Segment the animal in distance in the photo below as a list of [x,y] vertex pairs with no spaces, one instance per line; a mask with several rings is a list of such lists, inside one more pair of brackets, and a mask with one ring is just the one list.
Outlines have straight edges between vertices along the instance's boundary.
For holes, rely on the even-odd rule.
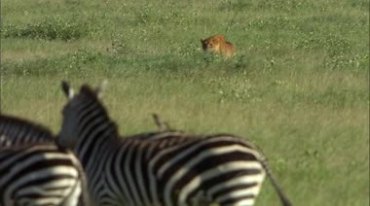
[[226,40],[224,35],[222,35],[218,34],[218,35],[211,36],[205,39],[201,39],[201,42],[203,50],[207,52],[224,56],[225,58],[229,58],[233,56],[235,53],[235,46],[230,42]]

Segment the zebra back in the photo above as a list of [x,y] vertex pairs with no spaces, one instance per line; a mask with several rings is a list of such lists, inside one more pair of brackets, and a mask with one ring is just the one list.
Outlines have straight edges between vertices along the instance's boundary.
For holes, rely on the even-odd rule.
[[24,119],[22,119],[12,116],[0,114],[0,148],[7,146],[27,144],[34,143],[39,143],[54,142],[55,139],[50,130],[43,126],[29,121]]

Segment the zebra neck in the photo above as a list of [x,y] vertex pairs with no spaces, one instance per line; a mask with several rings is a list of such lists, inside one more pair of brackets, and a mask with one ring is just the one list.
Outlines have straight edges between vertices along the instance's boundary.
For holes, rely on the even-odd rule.
[[112,145],[119,145],[117,144],[112,144],[113,139],[108,138],[106,139],[102,138],[98,143],[90,147],[80,147],[79,150],[77,146],[75,150],[77,155],[81,162],[81,164],[85,172],[87,180],[89,181],[88,185],[89,191],[93,194],[97,196],[92,199],[96,198],[100,199],[98,196],[100,196],[100,190],[102,187],[102,183],[101,178],[104,173],[103,169],[105,165],[110,158],[112,151],[116,151],[112,147]]
[[114,123],[110,122],[111,121],[105,122],[101,122],[97,121],[96,124],[91,124],[85,127],[85,129],[80,131],[80,137],[77,143],[75,150],[84,168],[91,167],[95,164],[99,165],[101,161],[104,161],[103,155],[108,151],[115,149],[111,146],[117,145],[118,140],[117,135],[116,129]]

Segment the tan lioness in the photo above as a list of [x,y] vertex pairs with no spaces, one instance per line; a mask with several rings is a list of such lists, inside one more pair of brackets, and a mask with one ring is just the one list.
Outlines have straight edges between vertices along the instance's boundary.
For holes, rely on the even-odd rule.
[[228,58],[234,55],[235,53],[235,48],[233,44],[225,40],[225,39],[224,35],[215,35],[205,39],[201,39],[202,47],[204,51],[213,53],[221,55],[227,58]]

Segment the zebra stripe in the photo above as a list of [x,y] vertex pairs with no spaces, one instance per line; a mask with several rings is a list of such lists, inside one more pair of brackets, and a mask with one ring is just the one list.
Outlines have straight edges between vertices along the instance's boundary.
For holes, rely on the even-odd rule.
[[45,143],[50,142],[50,143],[55,141],[51,132],[46,128],[40,125],[30,122],[30,121],[11,116],[8,115],[0,114],[0,148],[8,146],[35,143]]
[[2,114],[0,116],[0,206],[21,205],[32,205],[36,206],[49,205],[90,205],[86,191],[86,182],[83,171],[78,159],[70,151],[57,146],[54,137],[48,129],[42,126],[23,119]]
[[80,204],[79,203],[83,185],[83,174],[80,170],[78,160],[73,153],[68,150],[63,149],[51,144],[38,144],[32,145],[2,148],[0,151],[0,205],[4,206],[17,205],[21,206],[24,205],[47,206],[58,205],[71,206]]
[[[202,135],[192,135],[181,132],[163,131],[139,134],[123,139],[119,138],[116,126],[110,119],[104,107],[97,98],[98,94],[86,85],[82,86],[78,94],[74,96],[70,95],[69,85],[63,82],[63,90],[70,99],[63,109],[63,122],[59,140],[62,145],[74,148],[76,153],[85,169],[90,185],[90,191],[99,205],[159,206],[208,205],[212,203],[217,203],[222,206],[238,206],[253,205],[258,194],[266,174],[272,179],[271,172],[266,169],[267,165],[261,153],[248,142],[230,134]],[[278,192],[284,205],[291,205],[282,192]]]

